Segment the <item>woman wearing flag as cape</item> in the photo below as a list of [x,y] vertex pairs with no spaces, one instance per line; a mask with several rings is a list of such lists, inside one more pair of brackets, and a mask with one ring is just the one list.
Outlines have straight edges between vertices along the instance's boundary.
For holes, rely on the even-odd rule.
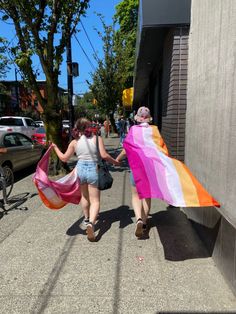
[[146,107],[140,107],[134,118],[137,124],[132,126],[123,144],[123,149],[116,159],[119,163],[126,155],[131,169],[130,178],[132,189],[132,203],[136,219],[136,225],[135,234],[138,238],[142,237],[147,227],[147,219],[150,209],[152,198],[157,198],[165,201],[170,205],[178,207],[220,206],[218,202],[207,192],[190,171],[185,164],[176,159],[170,157],[166,146],[161,136],[157,126],[148,124],[152,121],[150,114],[150,110]]

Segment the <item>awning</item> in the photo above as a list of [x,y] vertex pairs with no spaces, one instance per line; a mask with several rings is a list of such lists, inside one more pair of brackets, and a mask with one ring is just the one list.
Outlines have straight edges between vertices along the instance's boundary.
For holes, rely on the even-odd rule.
[[123,91],[122,99],[122,103],[124,107],[132,107],[133,101],[133,87],[126,89]]
[[139,0],[139,21],[136,45],[136,55],[134,79],[134,94],[133,105],[134,107],[142,103],[148,90],[150,77],[155,68],[159,68],[163,53],[163,49],[166,35],[170,28],[177,27],[185,27],[190,25],[191,5],[191,0]]

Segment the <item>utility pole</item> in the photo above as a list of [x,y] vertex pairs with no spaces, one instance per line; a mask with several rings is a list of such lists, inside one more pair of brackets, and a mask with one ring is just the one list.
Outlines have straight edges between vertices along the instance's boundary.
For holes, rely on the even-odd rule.
[[73,80],[72,65],[72,61],[71,42],[71,36],[70,36],[68,41],[66,49],[67,57],[67,74],[68,92],[68,97],[69,115],[69,129],[70,141],[72,138],[72,131],[74,124],[74,116],[73,97]]

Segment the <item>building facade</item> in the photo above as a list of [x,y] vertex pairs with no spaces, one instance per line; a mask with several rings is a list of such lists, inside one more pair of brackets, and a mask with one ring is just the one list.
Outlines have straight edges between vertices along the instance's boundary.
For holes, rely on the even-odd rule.
[[[33,90],[29,88],[21,81],[0,81],[5,90],[3,94],[0,93],[0,115],[16,115],[16,114],[20,115],[24,113],[30,114],[36,118],[40,119],[43,112],[43,108],[38,100],[36,95]],[[45,98],[47,98],[46,85],[46,81],[37,81],[41,95]],[[64,89],[59,87],[59,96],[61,107],[61,111],[65,112],[63,103],[62,98],[66,93]]]
[[172,156],[185,162],[203,185],[221,204],[221,208],[208,207],[204,208],[191,208],[183,209],[189,219],[192,223],[214,260],[235,294],[236,294],[236,171],[235,163],[236,157],[236,59],[236,49],[235,45],[236,31],[236,2],[232,0],[194,0],[190,1],[174,0],[140,0],[139,25],[136,52],[136,61],[134,85],[134,110],[141,105],[146,105],[151,109],[154,121],[159,127]]
[[172,156],[184,161],[185,118],[187,91],[187,75],[188,43],[191,2],[190,0],[141,0],[139,8],[139,24],[137,40],[137,44],[136,65],[134,83],[134,109],[136,109],[141,105],[147,105],[151,110],[154,122],[159,128]]
[[192,220],[199,226],[199,234],[201,238],[211,252],[215,262],[236,295],[236,169],[235,165],[236,157],[236,48],[235,44],[236,34],[236,2],[232,0],[192,0],[190,33],[189,40],[188,81],[186,123],[185,158],[186,163],[193,171],[199,179],[218,201],[221,205],[220,209],[212,208],[189,209],[185,211]]

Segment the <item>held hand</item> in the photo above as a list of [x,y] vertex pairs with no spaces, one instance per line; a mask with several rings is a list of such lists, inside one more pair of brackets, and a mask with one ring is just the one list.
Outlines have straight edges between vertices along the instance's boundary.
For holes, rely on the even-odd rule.
[[115,162],[112,163],[116,166],[120,166],[121,164],[121,162],[116,159]]

